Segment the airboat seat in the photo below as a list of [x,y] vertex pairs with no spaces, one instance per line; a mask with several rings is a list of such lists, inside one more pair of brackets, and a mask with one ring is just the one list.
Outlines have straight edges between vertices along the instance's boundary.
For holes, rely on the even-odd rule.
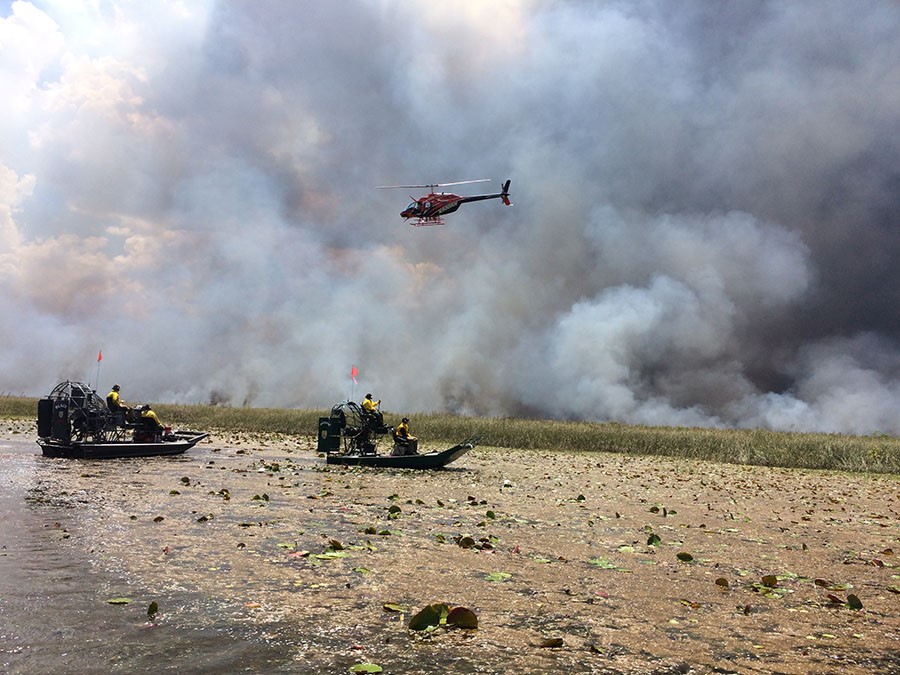
[[365,426],[372,432],[378,434],[385,434],[392,431],[392,428],[385,424],[383,414],[379,411],[372,413],[362,413],[362,420]]
[[391,432],[394,444],[391,454],[395,456],[413,455],[418,453],[418,439],[414,439],[404,438],[398,435],[395,428],[391,428]]

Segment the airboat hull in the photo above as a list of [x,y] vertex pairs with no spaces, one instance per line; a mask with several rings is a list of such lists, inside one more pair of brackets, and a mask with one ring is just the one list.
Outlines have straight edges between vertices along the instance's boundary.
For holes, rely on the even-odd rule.
[[412,455],[371,455],[349,454],[327,454],[326,463],[330,465],[363,466],[379,468],[414,469],[439,469],[454,461],[475,447],[474,442],[465,442],[443,451],[436,451]]
[[174,455],[183,454],[201,440],[207,437],[209,433],[185,432],[176,432],[176,439],[156,442],[121,441],[117,442],[76,442],[66,443],[52,439],[41,439],[37,441],[46,457],[77,459],[108,459]]

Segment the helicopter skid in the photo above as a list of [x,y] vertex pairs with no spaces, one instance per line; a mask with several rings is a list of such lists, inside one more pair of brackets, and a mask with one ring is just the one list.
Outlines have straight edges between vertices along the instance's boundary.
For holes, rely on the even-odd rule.
[[444,221],[440,217],[436,218],[420,218],[410,223],[415,227],[432,226],[439,225],[443,225]]

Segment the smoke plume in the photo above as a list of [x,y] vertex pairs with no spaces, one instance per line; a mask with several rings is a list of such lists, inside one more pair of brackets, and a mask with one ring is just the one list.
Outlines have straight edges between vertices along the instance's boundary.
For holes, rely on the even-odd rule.
[[[900,6],[886,0],[729,3],[645,1],[591,3],[384,1],[79,3],[15,0],[0,14],[0,130],[0,346],[0,390],[40,396],[64,379],[91,380],[103,391],[118,381],[126,401],[225,402],[235,405],[324,408],[351,395],[350,368],[360,369],[354,397],[371,390],[395,414],[432,411],[673,425],[730,426],[870,434],[900,432],[900,98]],[[494,183],[453,187],[458,193],[496,192],[511,177],[512,209],[495,200],[465,205],[441,227],[412,228],[397,215],[418,190],[374,190],[375,185],[444,182],[488,177]]]

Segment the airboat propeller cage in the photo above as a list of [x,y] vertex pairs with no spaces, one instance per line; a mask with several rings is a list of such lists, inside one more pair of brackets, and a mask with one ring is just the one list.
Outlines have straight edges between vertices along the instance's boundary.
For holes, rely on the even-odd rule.
[[109,414],[106,403],[86,384],[71,381],[67,381],[57,385],[46,398],[38,400],[38,435],[43,438],[50,438],[65,442],[71,441],[73,428],[91,430],[102,427]]

